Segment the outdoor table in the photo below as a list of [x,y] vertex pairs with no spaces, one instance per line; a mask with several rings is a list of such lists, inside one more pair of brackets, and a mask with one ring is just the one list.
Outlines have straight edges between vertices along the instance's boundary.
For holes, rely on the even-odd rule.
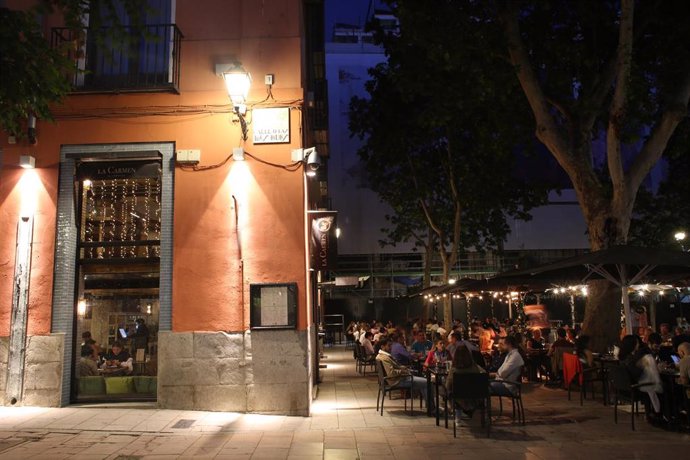
[[665,415],[672,421],[677,421],[679,413],[676,396],[676,391],[682,391],[682,385],[677,384],[677,379],[680,375],[679,370],[673,367],[669,368],[663,368],[658,371],[661,377],[664,390],[664,403]]
[[[439,393],[440,387],[448,374],[448,369],[444,366],[439,367],[437,366],[431,366],[427,368],[427,401],[431,401],[432,396],[431,383],[431,376],[435,375],[435,388],[436,392],[435,399],[435,411],[436,425],[440,425],[440,414]],[[432,416],[430,405],[427,403],[427,415]]]
[[538,381],[537,374],[542,364],[547,365],[545,358],[547,356],[548,350],[544,349],[528,349],[527,352],[527,361],[526,363],[528,371],[528,375],[529,381],[533,382]]

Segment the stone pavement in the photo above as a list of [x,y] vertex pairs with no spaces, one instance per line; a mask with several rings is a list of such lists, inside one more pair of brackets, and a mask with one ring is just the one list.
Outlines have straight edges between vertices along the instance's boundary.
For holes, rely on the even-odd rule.
[[638,416],[636,433],[630,430],[630,412],[621,412],[618,425],[614,424],[612,408],[603,406],[601,402],[588,401],[580,408],[577,396],[570,403],[564,390],[544,388],[541,384],[526,384],[523,396],[527,422],[525,426],[515,425],[508,416],[495,417],[490,439],[474,420],[468,428],[459,429],[458,438],[453,439],[452,428],[435,427],[435,420],[422,415],[417,404],[415,416],[404,414],[401,400],[387,400],[383,417],[375,411],[377,384],[373,374],[362,377],[355,373],[351,350],[340,347],[326,349],[328,369],[322,369],[322,380],[311,418],[213,412],[162,410],[147,405],[75,406],[64,408],[0,408],[0,458],[19,459],[163,459],[186,458],[243,459],[405,459],[466,458],[511,460],[516,459],[611,459],[650,458],[659,455],[672,460],[688,458],[690,435],[663,431],[648,425]]

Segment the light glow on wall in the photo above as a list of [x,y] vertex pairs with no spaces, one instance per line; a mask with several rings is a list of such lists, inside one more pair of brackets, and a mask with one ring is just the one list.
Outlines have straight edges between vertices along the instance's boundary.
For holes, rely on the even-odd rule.
[[37,209],[38,199],[38,194],[41,187],[41,181],[36,170],[32,169],[26,169],[22,174],[22,176],[18,184],[18,188],[20,196],[20,217],[33,217]]

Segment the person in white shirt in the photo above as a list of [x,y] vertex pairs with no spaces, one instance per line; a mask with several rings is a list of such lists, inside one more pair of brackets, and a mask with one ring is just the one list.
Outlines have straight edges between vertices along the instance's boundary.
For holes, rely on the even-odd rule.
[[373,336],[372,336],[371,332],[366,332],[364,335],[364,339],[362,342],[362,346],[368,358],[375,354],[375,351],[373,346],[371,340]]
[[512,336],[507,336],[500,342],[502,351],[507,353],[504,361],[495,374],[490,375],[496,379],[490,382],[491,395],[511,397],[514,385],[502,382],[503,380],[516,382],[520,382],[522,368],[525,364],[523,359],[518,350],[518,345],[516,339]]
[[447,336],[447,331],[443,326],[443,322],[439,322],[437,327],[436,330],[436,331],[440,336],[445,338],[446,334]]

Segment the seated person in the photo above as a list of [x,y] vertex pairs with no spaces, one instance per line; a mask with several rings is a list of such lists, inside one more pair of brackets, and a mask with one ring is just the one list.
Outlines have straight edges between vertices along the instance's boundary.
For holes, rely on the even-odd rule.
[[574,347],[572,343],[567,340],[567,331],[563,328],[557,328],[557,340],[553,342],[547,354],[551,361],[551,369],[552,367],[551,377],[556,380],[560,380],[562,377],[562,356],[564,352],[571,352]]
[[430,350],[424,363],[425,368],[443,364],[451,359],[450,354],[446,349],[444,340],[440,339],[436,341],[434,349]]
[[496,372],[502,365],[506,358],[507,354],[503,345],[505,338],[500,338],[498,345],[498,350],[492,351],[490,357],[491,355],[490,361],[487,369],[491,372]]
[[426,356],[428,352],[432,349],[433,345],[431,341],[426,339],[425,333],[421,331],[417,333],[416,338],[411,347],[413,352],[419,357]]
[[404,337],[398,333],[394,333],[390,335],[391,350],[391,354],[394,359],[399,363],[403,365],[409,365],[415,359],[406,349],[403,343]]
[[638,336],[632,335],[627,335],[622,339],[618,358],[621,363],[626,369],[631,379],[634,384],[649,384],[640,388],[641,393],[648,395],[643,400],[647,417],[649,421],[653,423],[662,421],[661,406],[659,394],[663,392],[663,388],[657,365],[647,347],[642,346],[641,340]]
[[133,369],[133,361],[129,353],[125,350],[124,350],[122,345],[119,341],[115,341],[112,346],[110,351],[104,356],[105,362],[103,365],[103,369],[109,371],[109,373],[131,374]]
[[367,358],[371,357],[373,359],[375,352],[374,347],[371,341],[373,337],[373,335],[371,332],[367,331],[366,333],[365,331],[365,337],[363,341],[362,342],[362,347],[365,353]]
[[99,375],[98,367],[96,361],[93,357],[94,351],[92,345],[86,344],[81,346],[80,360],[77,367],[77,377],[95,376]]
[[676,327],[674,331],[675,331],[675,335],[673,336],[672,341],[673,350],[677,350],[678,346],[682,343],[686,342],[690,342],[690,337],[685,331],[682,327]]
[[[473,373],[484,373],[485,371],[474,362],[470,351],[466,347],[461,345],[456,348],[453,358],[453,362],[451,370],[445,382],[446,390],[448,394],[452,393],[454,375]],[[460,400],[455,409],[455,421],[456,425],[460,425],[463,419],[470,419],[476,407],[477,400]]]
[[[408,367],[400,365],[391,355],[391,344],[387,338],[382,338],[380,345],[380,350],[376,356],[376,360],[381,362],[387,377],[393,377],[387,382],[393,386],[397,385],[401,388],[409,388],[413,394],[418,393],[426,400],[427,407],[433,408],[433,398],[428,401],[427,382],[426,378],[415,376],[411,376],[411,380],[406,377],[412,375]],[[395,377],[401,377],[396,380]]]
[[82,333],[82,346],[87,345],[91,345],[93,353],[93,358],[97,361],[100,359],[101,349],[99,345],[93,339],[90,331],[86,331]]
[[[680,344],[678,348],[678,354],[680,358],[680,361],[678,365],[680,373],[678,381],[682,385],[690,385],[690,343],[686,342]],[[690,392],[690,389],[686,389],[686,391]]]
[[516,340],[513,336],[508,336],[502,339],[500,343],[501,350],[507,354],[503,363],[496,373],[491,373],[490,376],[496,378],[490,384],[491,395],[512,397],[514,385],[502,381],[508,381],[519,382],[521,378],[522,368],[524,365],[524,361],[518,350],[518,344]]

